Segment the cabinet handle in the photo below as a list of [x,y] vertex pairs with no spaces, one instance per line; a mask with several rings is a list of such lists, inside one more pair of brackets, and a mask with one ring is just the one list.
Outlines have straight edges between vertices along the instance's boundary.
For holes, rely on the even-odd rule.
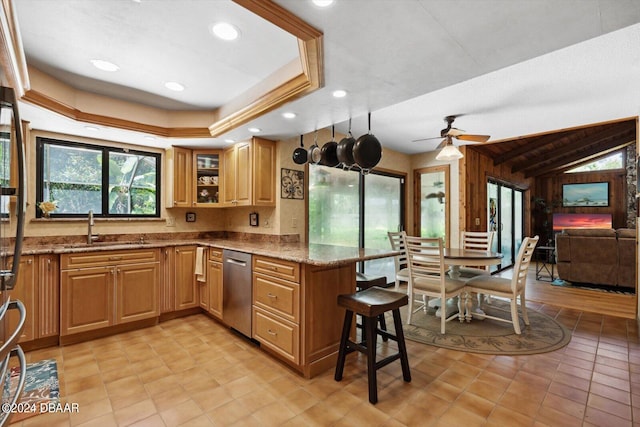
[[32,259],[28,259],[27,262],[27,264],[31,265],[33,262],[33,260]]
[[277,295],[275,295],[269,292],[267,295],[269,298],[277,299],[278,298]]
[[49,258],[47,258],[47,269],[50,270],[51,270],[51,259]]
[[273,336],[277,336],[277,332],[275,331],[271,331],[273,330],[269,329],[268,328],[267,333]]

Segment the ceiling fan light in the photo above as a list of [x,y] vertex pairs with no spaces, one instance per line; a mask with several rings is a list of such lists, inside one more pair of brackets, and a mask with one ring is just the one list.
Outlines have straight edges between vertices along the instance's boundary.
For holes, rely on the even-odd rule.
[[444,161],[451,161],[461,159],[463,155],[458,148],[453,145],[447,144],[437,155],[435,160]]

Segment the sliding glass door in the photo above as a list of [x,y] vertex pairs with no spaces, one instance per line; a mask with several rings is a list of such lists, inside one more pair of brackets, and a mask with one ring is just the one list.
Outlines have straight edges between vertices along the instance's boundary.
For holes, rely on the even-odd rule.
[[491,271],[498,271],[512,266],[517,252],[522,241],[524,220],[523,201],[524,192],[507,183],[492,181],[490,180],[487,185],[488,229],[496,232],[493,244],[492,250],[503,253],[502,263],[498,266],[491,267]]
[[[309,166],[309,243],[317,243],[359,247],[388,249],[390,246],[386,232],[404,229],[404,176],[378,172],[362,175],[356,172],[313,165]],[[392,257],[364,262],[359,265],[359,270],[368,274],[387,276],[388,281],[392,281],[395,274]]]
[[432,167],[419,169],[414,172],[415,196],[420,202],[415,204],[414,216],[418,221],[417,226],[419,236],[424,237],[438,237],[442,238],[445,246],[449,246],[449,165]]

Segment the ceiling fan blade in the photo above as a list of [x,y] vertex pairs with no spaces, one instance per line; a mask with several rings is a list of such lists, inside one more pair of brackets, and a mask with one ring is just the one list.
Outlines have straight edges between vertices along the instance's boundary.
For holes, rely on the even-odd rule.
[[447,135],[455,137],[465,134],[465,131],[457,128],[452,128],[448,131]]
[[491,138],[490,137],[489,135],[482,135],[462,134],[464,135],[459,135],[454,137],[460,140],[476,142],[480,142],[482,143],[487,141]]
[[441,143],[434,149],[437,150],[444,148],[447,144],[447,140],[448,142],[449,138],[444,138]]
[[424,141],[437,139],[441,139],[442,137],[438,136],[440,137],[421,138],[421,139],[412,140],[411,142],[419,142]]

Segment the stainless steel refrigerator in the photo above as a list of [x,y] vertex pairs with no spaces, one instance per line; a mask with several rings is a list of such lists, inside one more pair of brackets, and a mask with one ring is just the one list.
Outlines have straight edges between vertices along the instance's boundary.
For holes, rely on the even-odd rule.
[[[12,413],[11,409],[19,399],[23,389],[26,376],[26,361],[23,351],[17,343],[21,335],[26,317],[26,310],[21,301],[12,298],[12,293],[17,283],[24,230],[26,199],[25,161],[22,131],[17,102],[14,90],[6,87],[0,87],[0,305],[0,390],[2,394],[2,408],[0,412],[0,427],[9,423]],[[17,383],[17,387],[8,387],[10,366],[15,366],[16,359],[19,367],[19,376],[13,380]],[[8,321],[9,317],[18,318],[17,322]]]

